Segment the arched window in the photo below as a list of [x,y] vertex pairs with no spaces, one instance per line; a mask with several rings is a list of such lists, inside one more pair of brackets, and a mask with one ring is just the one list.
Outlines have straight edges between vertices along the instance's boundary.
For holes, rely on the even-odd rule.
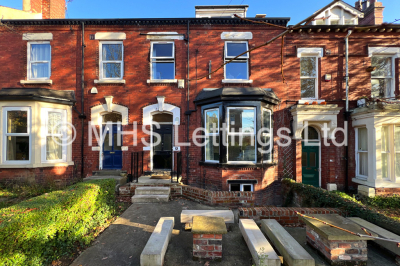
[[161,123],[172,123],[173,121],[173,116],[171,114],[167,113],[160,113],[158,114],[154,114],[153,117],[152,121],[154,122]]
[[[317,130],[315,128],[311,127],[307,127],[308,135],[307,140],[311,140],[318,141],[319,139],[319,134]],[[306,139],[305,136],[306,129],[304,129],[302,133],[302,138],[303,140]]]
[[110,112],[103,115],[102,116],[102,123],[104,124],[108,122],[116,123],[118,122],[122,122],[122,114],[115,112]]

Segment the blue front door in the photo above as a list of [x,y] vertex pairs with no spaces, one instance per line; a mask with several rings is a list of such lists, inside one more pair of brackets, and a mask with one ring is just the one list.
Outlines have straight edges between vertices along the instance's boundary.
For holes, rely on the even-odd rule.
[[120,135],[120,140],[118,144],[118,125],[113,125],[112,128],[112,133],[110,127],[109,129],[107,125],[103,127],[107,127],[107,132],[104,139],[103,148],[103,169],[121,169],[122,167],[122,148],[121,150],[122,142],[122,135]]

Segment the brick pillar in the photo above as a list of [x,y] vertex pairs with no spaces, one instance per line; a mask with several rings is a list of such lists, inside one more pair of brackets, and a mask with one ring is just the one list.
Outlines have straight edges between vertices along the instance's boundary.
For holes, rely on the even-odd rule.
[[204,259],[220,261],[222,260],[222,234],[193,234],[193,260],[199,260]]
[[302,183],[302,140],[294,140],[296,145],[295,153],[296,155],[296,174],[295,179],[297,183]]

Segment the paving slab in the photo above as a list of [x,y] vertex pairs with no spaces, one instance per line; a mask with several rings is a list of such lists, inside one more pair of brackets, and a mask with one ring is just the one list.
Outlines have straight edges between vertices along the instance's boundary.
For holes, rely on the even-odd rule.
[[183,210],[181,214],[181,223],[192,223],[193,217],[196,216],[220,217],[224,218],[225,223],[234,223],[235,219],[234,217],[234,213],[230,210]]
[[168,202],[169,200],[169,195],[158,195],[151,194],[147,195],[134,195],[131,199],[133,204],[134,203],[155,203]]
[[137,187],[135,190],[135,195],[152,195],[150,194],[157,195],[169,195],[171,190],[170,187],[150,187],[146,186],[144,187]]
[[227,232],[226,225],[223,218],[221,217],[217,217],[197,216],[193,216],[192,234],[226,234]]

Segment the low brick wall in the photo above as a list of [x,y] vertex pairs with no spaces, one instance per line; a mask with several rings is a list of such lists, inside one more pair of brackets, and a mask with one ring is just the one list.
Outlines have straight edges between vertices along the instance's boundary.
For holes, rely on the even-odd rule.
[[239,210],[239,219],[254,219],[255,221],[259,221],[262,219],[274,219],[278,221],[282,226],[304,226],[305,224],[299,217],[296,212],[307,215],[322,214],[343,214],[339,209],[329,208],[308,208],[274,207],[266,207],[244,208],[240,207]]
[[378,196],[387,196],[400,195],[400,188],[376,188],[375,191],[375,195]]
[[186,185],[182,185],[182,196],[183,196],[191,200],[209,205],[220,205],[234,207],[238,207],[242,206],[245,207],[254,206],[255,201],[255,197],[253,192],[239,192],[217,191],[212,191]]

